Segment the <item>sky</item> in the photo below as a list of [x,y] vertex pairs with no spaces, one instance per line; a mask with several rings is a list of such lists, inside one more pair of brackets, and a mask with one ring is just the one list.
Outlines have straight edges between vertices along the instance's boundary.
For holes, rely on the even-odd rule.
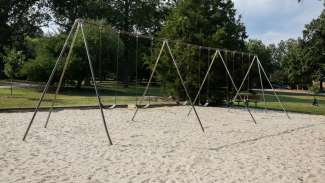
[[[302,32],[304,28],[304,25],[310,23],[312,19],[317,18],[320,14],[323,8],[323,1],[315,0],[305,0],[301,3],[297,3],[297,0],[233,0],[238,14],[242,14],[242,20],[246,26],[246,30],[250,39],[257,39],[261,40],[266,44],[278,43],[282,40],[286,40],[290,38],[297,38],[302,35]],[[50,33],[56,32],[58,28],[54,23],[50,23],[52,24],[48,27],[43,28],[44,31]]]
[[244,22],[249,38],[254,39],[260,39],[266,44],[278,43],[282,40],[286,40],[290,38],[297,38],[302,36],[302,32],[304,28],[305,24],[309,23],[320,15],[323,8],[323,1],[313,0],[305,0],[301,3],[297,3],[297,0],[233,0],[238,14],[242,14],[242,21]]

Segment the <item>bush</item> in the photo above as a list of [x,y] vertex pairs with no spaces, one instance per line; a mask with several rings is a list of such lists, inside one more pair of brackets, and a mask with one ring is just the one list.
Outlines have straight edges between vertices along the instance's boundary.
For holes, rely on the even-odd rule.
[[[31,52],[32,57],[24,64],[21,70],[21,74],[31,81],[47,81],[49,76],[53,69],[56,61],[60,53],[67,35],[62,33],[58,35],[50,37],[32,38],[28,38],[26,39],[28,47]],[[102,27],[101,34],[100,36],[100,27],[92,25],[85,24],[84,30],[88,45],[91,58],[93,62],[93,66],[99,66],[102,70],[102,77],[111,76],[115,71],[115,59],[117,55],[122,53],[124,48],[124,44],[110,26],[106,25]],[[90,72],[88,60],[81,31],[79,31],[72,53],[69,63],[68,69],[65,76],[65,80],[77,80],[79,85],[85,80],[89,80],[90,76]],[[63,64],[66,60],[67,55],[71,45],[69,45],[66,50],[56,73],[54,81],[58,80],[63,68]],[[119,46],[120,50],[117,51],[117,46],[119,40]],[[92,22],[99,24],[102,22]],[[101,40],[103,44],[99,44]],[[73,42],[71,38],[70,43]]]

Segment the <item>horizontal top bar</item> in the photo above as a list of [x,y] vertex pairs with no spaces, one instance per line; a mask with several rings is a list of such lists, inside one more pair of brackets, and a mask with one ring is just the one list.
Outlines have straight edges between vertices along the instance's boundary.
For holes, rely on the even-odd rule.
[[[185,45],[198,48],[199,49],[209,50],[213,51],[213,50],[217,51],[226,52],[230,52],[233,54],[237,54],[253,56],[257,56],[257,55],[253,53],[243,52],[235,50],[222,49],[218,48],[204,46],[191,43],[188,43],[176,40],[173,40],[165,38],[155,38],[154,36],[144,35],[136,33],[132,33],[125,31],[117,30],[113,30],[119,34],[122,34],[127,35],[133,37],[140,38],[149,39],[153,41],[154,40],[164,41],[176,43]],[[105,24],[100,24],[83,20],[84,19],[76,19],[76,21],[80,23],[84,23],[101,27],[105,26],[103,25]]]

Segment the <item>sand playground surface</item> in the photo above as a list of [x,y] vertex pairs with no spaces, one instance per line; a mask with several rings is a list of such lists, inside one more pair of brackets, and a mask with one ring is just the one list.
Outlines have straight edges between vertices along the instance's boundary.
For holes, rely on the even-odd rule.
[[126,109],[104,110],[114,145],[109,147],[99,110],[64,110],[53,113],[47,130],[43,128],[47,116],[47,112],[40,112],[37,116],[25,143],[21,140],[33,113],[0,113],[0,183],[77,182],[103,183],[144,182],[181,182],[208,183],[212,182],[233,183],[237,182],[270,183],[295,183],[306,182],[325,183],[325,116],[318,116],[290,113],[291,120],[287,119],[284,113],[258,110],[253,110],[258,125],[253,123],[248,113],[243,109],[207,108],[201,107],[197,109],[207,133],[203,133],[193,113],[187,118],[188,107],[165,107],[140,110],[135,122],[130,121],[135,109]]

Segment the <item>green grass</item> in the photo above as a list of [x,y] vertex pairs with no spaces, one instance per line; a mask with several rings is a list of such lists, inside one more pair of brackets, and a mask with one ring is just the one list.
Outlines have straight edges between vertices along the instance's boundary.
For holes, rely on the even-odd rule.
[[[21,108],[33,108],[37,103],[41,94],[41,90],[34,88],[14,88],[14,95],[10,97],[10,89],[0,88],[0,109]],[[116,88],[113,82],[100,83],[100,94],[105,105],[109,105],[114,104],[115,98],[115,93],[117,96],[117,104],[135,104],[137,96],[141,96],[144,90],[144,86],[138,86],[137,88],[133,85],[129,85],[129,87],[120,86]],[[325,115],[325,96],[316,96],[321,106],[317,107],[312,105],[313,100],[313,96],[304,94],[282,93],[279,96],[288,111],[304,113]],[[57,101],[56,106],[60,107],[69,106],[86,106],[97,105],[97,100],[93,88],[86,88],[80,89],[70,88],[61,91]],[[269,109],[281,110],[282,109],[275,97],[270,93],[266,93],[267,107]],[[155,96],[159,96],[166,95],[161,89],[160,87],[151,87],[148,95]],[[45,99],[41,107],[49,107],[54,96],[54,91],[52,91],[46,95]],[[255,108],[264,108],[264,103],[261,95],[259,93],[260,99],[256,106],[254,102],[250,103],[250,107]],[[158,100],[150,102],[154,103],[162,103],[165,101]],[[239,105],[243,106],[243,102]],[[144,104],[148,102],[145,100]]]
[[[4,88],[0,88],[0,109],[21,108],[33,108],[37,103],[41,95],[42,90],[34,88],[14,88],[13,92],[13,96],[10,96],[10,89]],[[135,86],[113,88],[109,86],[101,86],[99,91],[102,101],[104,105],[110,105],[115,103],[115,95],[116,93],[117,104],[135,104],[137,99],[140,100],[140,97],[144,91],[144,87],[142,86],[135,87]],[[57,98],[56,105],[54,105],[58,107],[71,106],[89,106],[98,104],[94,89],[92,88],[84,88],[80,89],[70,88],[68,89],[64,89]],[[41,107],[49,107],[54,97],[54,91],[50,91],[45,97]],[[161,96],[162,92],[160,88],[156,87],[152,87],[149,91],[148,95],[155,96]],[[154,99],[150,102],[154,103],[158,102],[161,103],[164,101],[157,101],[157,99]],[[149,101],[145,101],[143,103],[145,104]]]
[[[305,113],[310,114],[325,115],[325,96],[318,96],[316,97],[319,102],[320,105],[318,107],[312,105],[314,98],[313,96],[302,94],[295,94],[295,95],[291,93],[292,94],[280,94],[279,97],[287,111],[294,112]],[[270,94],[266,94],[266,106],[268,109],[281,110],[283,110],[281,106],[278,102],[275,96]],[[256,106],[254,102],[250,102],[249,106],[253,108],[259,108],[263,109],[265,108],[265,104],[264,102],[261,94],[259,94],[260,98]],[[243,106],[242,102],[240,105]]]

